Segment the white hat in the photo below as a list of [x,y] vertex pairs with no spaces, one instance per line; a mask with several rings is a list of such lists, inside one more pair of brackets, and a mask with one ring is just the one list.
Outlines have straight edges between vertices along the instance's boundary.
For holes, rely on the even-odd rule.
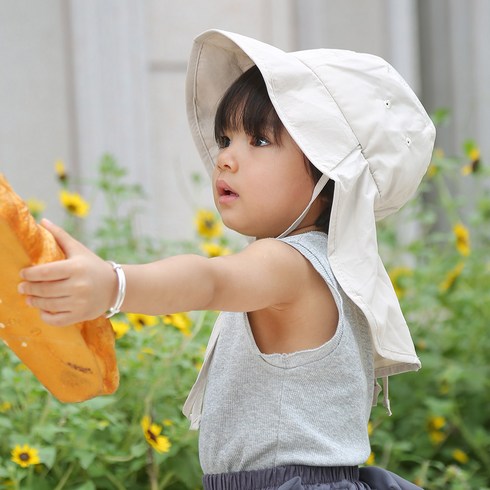
[[344,291],[361,309],[369,323],[376,352],[375,359],[376,377],[383,377],[420,368],[420,363],[390,279],[378,255],[375,221],[395,212],[413,196],[430,162],[435,136],[435,128],[415,94],[392,66],[377,56],[344,50],[318,49],[288,53],[269,45],[241,35],[211,29],[196,38],[189,61],[187,81],[187,107],[191,130],[199,152],[207,168],[211,172],[216,160],[218,149],[214,135],[214,117],[219,102],[227,89],[240,74],[255,64],[262,73],[272,103],[284,126],[312,164],[335,183],[335,188],[328,237],[328,257],[334,274]]

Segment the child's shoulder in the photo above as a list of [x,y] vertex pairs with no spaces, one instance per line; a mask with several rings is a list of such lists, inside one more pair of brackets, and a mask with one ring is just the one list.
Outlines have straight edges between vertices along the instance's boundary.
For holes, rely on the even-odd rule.
[[263,238],[252,242],[245,248],[255,251],[264,251],[271,250],[284,251],[285,254],[293,248],[293,252],[296,245],[300,244],[306,247],[325,247],[327,244],[327,234],[320,231],[308,231],[305,232],[278,238]]
[[327,235],[322,232],[316,232],[314,231],[290,236],[283,238],[265,238],[257,240],[248,245],[242,252],[247,260],[251,260],[266,261],[271,268],[276,267],[281,269],[286,273],[286,269],[298,271],[306,266],[309,268],[309,260],[306,259],[309,254],[304,251],[313,251],[314,256],[318,252],[326,255],[327,247]]

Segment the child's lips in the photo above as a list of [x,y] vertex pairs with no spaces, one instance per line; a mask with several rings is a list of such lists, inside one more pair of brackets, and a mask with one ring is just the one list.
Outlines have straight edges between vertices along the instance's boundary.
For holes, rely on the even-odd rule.
[[216,187],[218,195],[218,202],[222,204],[230,203],[237,199],[240,196],[223,180],[218,180],[216,183]]

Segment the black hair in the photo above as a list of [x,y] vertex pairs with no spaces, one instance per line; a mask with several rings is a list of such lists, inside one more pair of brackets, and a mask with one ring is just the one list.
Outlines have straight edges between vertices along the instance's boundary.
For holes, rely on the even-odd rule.
[[[219,145],[222,136],[228,131],[236,131],[243,130],[248,136],[262,136],[272,140],[276,144],[281,145],[281,135],[285,129],[282,122],[278,116],[268,95],[266,85],[259,69],[254,65],[239,76],[226,91],[217,108],[214,127],[215,139]],[[334,188],[334,181],[329,180],[319,196],[323,203],[323,210],[314,224],[324,232],[328,232]],[[304,155],[305,165],[314,182],[317,183],[322,174]]]
[[270,136],[274,142],[280,144],[282,131],[284,127],[275,110],[268,95],[266,86],[261,73],[255,64],[240,76],[228,89],[219,104],[215,117],[215,138],[218,143],[220,138],[228,131],[237,131],[243,129],[248,136]]

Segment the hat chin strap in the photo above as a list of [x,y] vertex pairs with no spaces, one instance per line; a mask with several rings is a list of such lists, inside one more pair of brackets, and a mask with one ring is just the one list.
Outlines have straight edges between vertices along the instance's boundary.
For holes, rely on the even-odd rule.
[[327,183],[330,178],[324,174],[323,174],[315,186],[310,200],[305,209],[298,218],[294,221],[290,227],[276,238],[283,238],[287,236],[297,228],[303,220],[310,209],[313,203],[318,196],[321,192]]

